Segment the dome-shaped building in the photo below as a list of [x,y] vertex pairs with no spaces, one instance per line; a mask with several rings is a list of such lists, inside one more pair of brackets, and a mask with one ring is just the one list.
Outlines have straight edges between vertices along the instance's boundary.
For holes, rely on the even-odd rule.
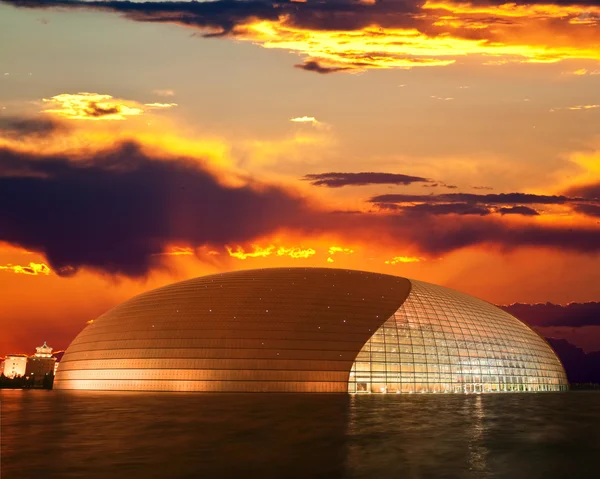
[[538,334],[510,314],[486,302],[447,288],[394,276],[350,270],[315,268],[273,268],[211,275],[177,283],[136,296],[97,318],[76,337],[64,354],[54,383],[57,389],[254,392],[447,393],[539,391],[562,391],[568,388],[565,372],[553,350]]

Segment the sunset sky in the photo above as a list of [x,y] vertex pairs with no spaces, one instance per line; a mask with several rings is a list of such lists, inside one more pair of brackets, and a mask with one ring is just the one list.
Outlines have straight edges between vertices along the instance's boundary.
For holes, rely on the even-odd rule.
[[0,0],[0,354],[27,352],[44,342],[63,350],[88,321],[135,294],[182,279],[223,271],[276,266],[329,266],[387,273],[446,285],[500,305],[548,303],[596,311],[582,318],[537,320],[533,326],[547,336],[564,338],[587,351],[600,350],[600,304],[600,271],[600,0],[520,3],[392,0],[152,2],[61,0]]

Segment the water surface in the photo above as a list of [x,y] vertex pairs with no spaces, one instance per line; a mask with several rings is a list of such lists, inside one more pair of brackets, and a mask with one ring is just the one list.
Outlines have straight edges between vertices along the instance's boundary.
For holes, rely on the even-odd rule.
[[134,393],[1,390],[1,479],[26,478],[255,478],[541,478],[596,477],[600,452],[600,392],[479,395],[370,395],[216,394]]

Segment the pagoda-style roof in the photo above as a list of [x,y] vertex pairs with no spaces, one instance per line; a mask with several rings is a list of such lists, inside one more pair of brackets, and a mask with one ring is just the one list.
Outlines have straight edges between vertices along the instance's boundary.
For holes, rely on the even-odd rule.
[[35,356],[40,357],[50,357],[52,353],[53,348],[48,346],[45,340],[43,345],[39,347],[36,347],[36,351],[37,351]]

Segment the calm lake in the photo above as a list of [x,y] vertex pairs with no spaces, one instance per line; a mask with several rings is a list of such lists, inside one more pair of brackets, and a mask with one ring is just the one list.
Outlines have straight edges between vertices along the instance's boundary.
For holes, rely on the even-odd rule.
[[1,479],[58,478],[314,478],[567,478],[600,477],[600,392],[478,395],[390,395],[336,396],[330,395],[130,393],[2,390],[1,395]]

